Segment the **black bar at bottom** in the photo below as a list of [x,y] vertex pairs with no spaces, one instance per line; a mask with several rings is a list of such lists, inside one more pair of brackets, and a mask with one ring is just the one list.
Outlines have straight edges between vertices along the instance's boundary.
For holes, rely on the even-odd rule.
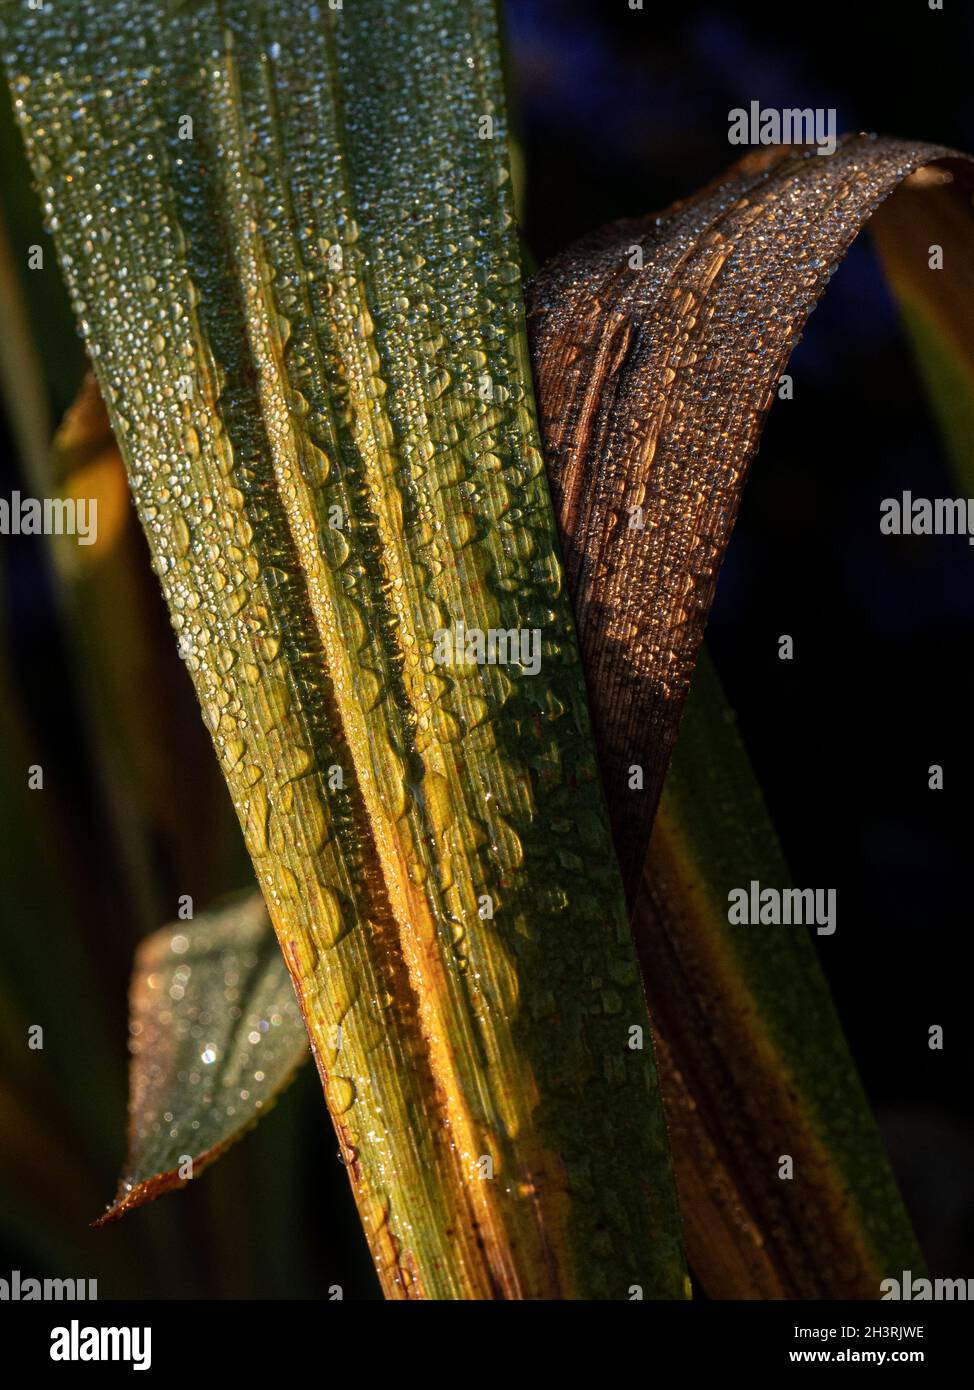
[[[572,1357],[573,1379],[579,1371],[578,1355],[596,1356],[600,1381],[639,1371],[645,1375],[657,1368],[715,1369],[729,1376],[763,1368],[782,1373],[808,1365],[861,1366],[897,1371],[964,1366],[973,1324],[967,1302],[791,1303],[464,1304],[337,1302],[1,1302],[0,1325],[5,1365],[18,1364],[20,1377],[39,1372],[68,1380],[80,1373],[204,1377],[216,1371],[252,1385],[256,1376],[272,1375],[285,1388],[293,1375],[303,1379],[316,1363],[322,1375],[444,1378],[449,1363],[456,1378],[522,1377],[528,1357],[533,1374],[555,1375],[566,1357]],[[462,1347],[451,1340],[456,1333],[466,1338],[470,1363],[464,1364]]]

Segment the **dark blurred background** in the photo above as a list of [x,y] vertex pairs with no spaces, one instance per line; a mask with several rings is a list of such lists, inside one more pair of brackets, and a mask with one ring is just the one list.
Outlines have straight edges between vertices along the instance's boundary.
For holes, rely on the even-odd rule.
[[[878,533],[878,501],[905,488],[929,498],[957,493],[869,239],[862,237],[836,276],[791,363],[795,400],[774,407],[722,575],[707,642],[730,698],[797,883],[838,888],[839,930],[818,943],[846,1028],[932,1268],[944,1276],[974,1276],[974,1166],[967,989],[971,648],[974,631],[974,549],[962,538],[888,539]],[[124,832],[77,728],[85,722],[43,547],[34,539],[6,537],[0,558],[7,695],[23,712],[31,754],[58,792],[60,825],[39,846],[31,891],[0,897],[12,1018],[49,1022],[48,1085],[28,1107],[0,1104],[5,1152],[55,1142],[57,1168],[33,1187],[18,1167],[0,1168],[0,1271],[100,1277],[102,1295],[321,1297],[338,1281],[349,1298],[379,1296],[316,1081],[309,1067],[259,1128],[190,1189],[99,1233],[82,1226],[110,1198],[124,1147],[125,990],[134,941],[165,920],[121,871]],[[727,111],[740,105],[837,107],[840,130],[871,130],[974,149],[970,72],[974,14],[949,0],[944,13],[913,3],[764,7],[647,3],[635,12],[626,0],[511,0],[506,9],[515,123],[526,167],[523,232],[537,262],[600,222],[661,208],[721,172],[738,153],[727,144]],[[73,399],[84,365],[50,253],[50,273],[23,277],[42,336],[56,418]],[[44,243],[7,110],[2,129],[3,204],[13,245]],[[61,869],[67,843],[88,912],[66,923],[54,900],[43,910],[45,863]],[[198,893],[222,891],[247,881],[229,853]],[[203,727],[190,739],[187,777],[210,778]],[[2,494],[25,484],[8,438],[4,440]],[[75,952],[53,986],[37,969],[63,948]],[[10,861],[21,810],[11,802],[0,827]],[[44,1194],[82,1177],[85,1186],[54,1212]],[[945,791],[927,790],[929,764],[945,765]],[[927,1027],[944,1025],[945,1051],[927,1049]],[[157,881],[169,870],[161,840],[151,848]],[[778,661],[778,636],[794,637],[796,660]]]

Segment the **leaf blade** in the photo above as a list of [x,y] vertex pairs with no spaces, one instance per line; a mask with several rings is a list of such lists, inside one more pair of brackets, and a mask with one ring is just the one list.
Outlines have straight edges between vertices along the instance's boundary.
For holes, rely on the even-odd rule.
[[[57,209],[57,235],[142,517],[299,999],[379,1272],[390,1297],[626,1297],[634,1281],[656,1296],[683,1297],[685,1281],[664,1127],[650,1054],[626,1050],[626,1026],[647,1020],[601,796],[531,400],[503,139],[479,140],[476,121],[484,115],[504,127],[493,6],[474,0],[461,5],[368,3],[340,18],[297,3],[198,7],[174,20],[158,5],[129,5],[126,46],[116,43],[118,11],[18,18],[11,73],[36,171]],[[434,630],[461,622],[480,631],[545,628],[551,668],[534,688],[518,673],[440,673],[429,652]],[[108,241],[87,243],[86,214],[105,211],[96,182],[121,204]],[[467,389],[486,362],[497,396]],[[353,523],[341,537],[326,525],[332,503]],[[412,124],[399,144],[387,132],[409,110]],[[181,368],[195,381],[192,405],[179,397]],[[484,895],[497,899],[493,926],[477,914]],[[88,72],[76,58],[83,40],[98,66]],[[479,1180],[482,1160],[493,1162],[501,1181]],[[193,145],[179,138],[180,117],[192,119]],[[345,1039],[340,1060],[329,1040],[339,1023]],[[333,275],[325,254],[337,245],[343,254]],[[380,96],[372,80],[377,64],[388,77]]]
[[[710,1297],[878,1298],[882,1278],[924,1265],[810,937],[803,931],[752,923],[743,933],[727,923],[728,893],[745,880],[785,889],[793,883],[711,663],[700,660],[655,823],[636,912],[636,934],[652,964],[654,1026],[661,1041],[662,1071],[689,1256]],[[793,1181],[778,1180],[778,1159],[786,1151],[795,1163]],[[671,1003],[677,981],[686,979],[678,1010]],[[671,962],[668,979],[660,973],[661,953]]]
[[171,923],[142,941],[135,961],[131,991],[130,1152],[116,1200],[96,1224],[101,1225],[195,1178],[258,1119],[291,1079],[308,1052],[308,1040],[292,986],[259,894],[246,892],[189,921]]
[[[582,650],[592,687],[607,684],[596,726],[618,851],[631,900],[640,880],[654,815],[722,559],[743,487],[780,374],[835,266],[878,205],[915,172],[933,164],[954,170],[960,197],[971,183],[971,161],[941,146],[856,135],[843,140],[827,159],[784,147],[750,155],[709,186],[662,215],[612,225],[571,248],[536,277],[528,306],[546,457],[562,528]],[[637,801],[628,785],[630,764],[644,768],[644,789]],[[754,290],[754,274],[762,274],[768,293]],[[642,525],[630,524],[635,507],[642,507]]]

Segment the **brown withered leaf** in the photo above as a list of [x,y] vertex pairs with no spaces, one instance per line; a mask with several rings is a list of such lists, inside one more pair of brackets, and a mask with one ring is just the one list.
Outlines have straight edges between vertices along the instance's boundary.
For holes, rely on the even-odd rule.
[[[885,198],[902,189],[876,221],[894,278],[957,322],[970,271],[972,163],[941,147],[858,135],[844,140],[832,158],[784,148],[749,156],[699,194],[658,216],[614,224],[570,248],[534,280],[528,299],[533,361],[549,475],[556,502],[609,804],[653,1018],[690,1263],[712,1297],[879,1297],[879,1279],[920,1259],[810,943],[802,932],[775,944],[772,929],[750,928],[747,942],[730,930],[713,881],[714,838],[705,844],[704,781],[654,819],[741,491],[781,374],[815,304],[852,241]],[[928,270],[928,249],[938,228],[957,254],[944,272]],[[779,1182],[776,1157],[785,1150],[795,1156],[801,1182]],[[643,768],[643,789],[629,788],[632,765]]]
[[[638,887],[657,803],[742,489],[781,373],[828,279],[871,214],[909,175],[934,162],[955,176],[955,198],[970,205],[971,161],[941,147],[858,135],[845,139],[830,158],[782,147],[748,156],[715,183],[661,215],[614,224],[571,247],[535,278],[527,305],[550,484],[554,493],[599,737],[603,774],[613,811],[616,844],[631,899]],[[633,763],[644,769],[644,789],[636,796],[627,787]]]

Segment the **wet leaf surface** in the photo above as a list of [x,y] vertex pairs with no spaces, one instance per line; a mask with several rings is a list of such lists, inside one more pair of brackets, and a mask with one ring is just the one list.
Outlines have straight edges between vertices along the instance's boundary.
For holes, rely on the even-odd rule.
[[[560,521],[587,677],[598,707],[594,715],[618,851],[631,900],[640,881],[655,811],[739,500],[781,373],[832,273],[875,209],[912,175],[934,163],[950,176],[951,199],[969,223],[973,165],[964,157],[937,146],[866,136],[847,137],[830,158],[779,147],[747,157],[714,183],[660,215],[613,224],[567,250],[533,280],[528,308],[546,459]],[[638,795],[629,785],[633,765],[644,771]]]
[[262,1115],[308,1055],[308,1038],[292,985],[259,893],[246,893],[188,921],[176,921],[145,939],[136,956],[131,993],[130,1152],[118,1195],[102,1223],[193,1179]]
[[[627,1297],[634,1283],[649,1297],[684,1297],[686,1282],[665,1127],[650,1047],[628,1048],[631,1027],[649,1028],[598,772],[531,393],[494,8],[484,0],[371,0],[337,11],[298,1],[171,7],[120,0],[103,6],[1,14],[10,80],[33,166],[170,611],[298,997],[376,1267],[390,1297]],[[447,661],[437,641],[464,633],[526,634],[531,644],[493,662]]]

